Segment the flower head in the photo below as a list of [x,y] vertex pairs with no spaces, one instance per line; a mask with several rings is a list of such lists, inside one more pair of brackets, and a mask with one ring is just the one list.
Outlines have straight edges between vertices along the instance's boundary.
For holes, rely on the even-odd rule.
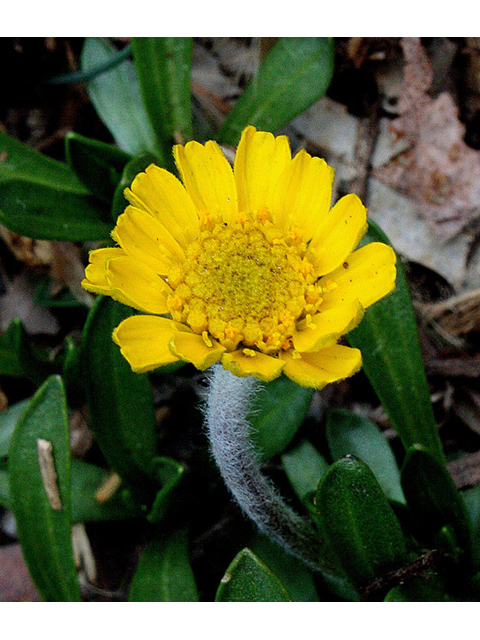
[[244,130],[236,154],[233,171],[218,145],[210,140],[204,146],[194,141],[174,148],[175,161],[182,180],[154,164],[138,175],[125,193],[130,204],[119,218],[111,236],[119,246],[91,251],[83,287],[92,292],[105,294],[144,313],[126,318],[114,331],[113,338],[135,372],[144,372],[182,359],[203,370],[218,361],[237,376],[253,376],[268,382],[283,373],[301,385],[318,388],[354,374],[361,366],[360,351],[337,343],[339,339],[359,323],[365,309],[395,288],[395,254],[389,246],[375,242],[354,250],[367,229],[366,210],[356,195],[347,195],[330,208],[333,170],[322,160],[302,150],[292,159],[287,137],[258,131],[251,125]]

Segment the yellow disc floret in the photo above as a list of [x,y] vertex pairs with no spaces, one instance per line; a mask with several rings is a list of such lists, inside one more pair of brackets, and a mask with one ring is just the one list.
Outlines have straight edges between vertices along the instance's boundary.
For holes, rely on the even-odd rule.
[[258,215],[244,214],[238,222],[230,224],[218,224],[202,231],[197,239],[188,246],[184,263],[168,280],[174,290],[167,302],[173,319],[186,324],[196,333],[202,334],[206,331],[229,351],[244,347],[247,352],[253,348],[267,354],[274,354],[291,347],[290,339],[296,326],[296,321],[316,312],[321,302],[321,287],[315,282],[316,276],[313,265],[305,258],[307,246],[296,238],[283,238],[263,209]]

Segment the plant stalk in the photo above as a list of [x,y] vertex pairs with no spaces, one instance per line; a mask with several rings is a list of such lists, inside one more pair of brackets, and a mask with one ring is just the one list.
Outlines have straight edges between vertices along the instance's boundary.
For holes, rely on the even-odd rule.
[[259,382],[253,377],[241,378],[232,374],[220,365],[214,365],[211,369],[205,409],[207,431],[213,456],[226,485],[246,515],[254,521],[262,532],[282,546],[286,551],[299,558],[312,569],[323,571],[326,567],[321,566],[324,553],[319,537],[311,521],[297,514],[284,500],[270,480],[262,474],[259,460],[250,437],[250,426],[247,418],[252,399],[258,390]]

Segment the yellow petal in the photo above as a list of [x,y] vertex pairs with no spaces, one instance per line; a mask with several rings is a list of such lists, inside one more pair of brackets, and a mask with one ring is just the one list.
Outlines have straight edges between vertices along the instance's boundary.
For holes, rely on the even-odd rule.
[[86,268],[85,273],[85,278],[81,283],[83,288],[94,293],[110,295],[111,288],[106,278],[106,272],[107,264],[110,259],[125,256],[125,252],[120,248],[103,248],[95,250],[89,252],[89,264]]
[[195,141],[191,141],[184,146],[178,144],[174,148],[174,154],[176,163],[187,191],[199,211],[210,216],[214,220],[230,222],[237,217],[237,193],[233,173],[229,164],[217,143],[209,140],[204,146]]
[[112,237],[121,245],[125,253],[145,263],[160,275],[167,275],[175,262],[184,260],[185,256],[182,248],[165,228],[165,227],[149,214],[130,205],[119,217],[115,228],[112,233]]
[[223,367],[239,377],[246,377],[253,376],[265,382],[271,381],[279,376],[285,364],[283,361],[255,351],[247,350],[250,355],[245,354],[243,350],[238,350],[233,352],[225,353],[222,358],[222,363]]
[[301,354],[301,357],[292,357],[289,353],[285,354],[286,362],[283,372],[292,380],[302,386],[320,389],[328,384],[351,376],[361,368],[362,359],[360,350],[340,345],[332,345],[317,352]]
[[[173,355],[168,346],[170,341],[177,331],[182,330],[181,325],[171,320],[157,316],[137,315],[123,320],[113,333],[113,340],[120,346],[121,352],[135,372],[142,373],[178,361],[177,357]],[[124,391],[128,394],[128,388]]]
[[129,256],[119,257],[108,261],[106,278],[112,290],[110,295],[124,304],[145,312],[155,314],[166,314],[170,312],[167,306],[167,296],[173,291],[159,275],[148,266]]
[[331,272],[344,262],[357,245],[367,230],[367,212],[360,200],[355,194],[350,194],[340,199],[328,213],[318,222],[318,226],[310,243],[309,249],[315,257],[316,272],[321,275]]
[[310,323],[306,320],[302,320],[293,336],[293,342],[295,350],[302,352],[308,352],[317,351],[329,343],[335,342],[341,337],[358,325],[363,316],[363,309],[357,300],[353,300],[350,304],[330,309],[326,311],[322,311],[320,306],[320,312],[311,318]]
[[249,125],[243,132],[235,155],[234,172],[237,187],[239,211],[256,211],[264,208],[271,209],[273,196],[280,176],[290,164],[291,156],[288,138],[284,136],[274,137],[271,133],[256,131],[255,127]]
[[183,361],[192,363],[196,368],[203,371],[220,359],[225,349],[225,348],[212,338],[208,338],[204,339],[202,335],[189,332],[182,332],[174,335],[170,343],[170,349],[172,353]]
[[160,221],[181,245],[191,240],[199,233],[199,218],[195,207],[190,197],[181,183],[174,175],[164,169],[152,164],[146,170],[135,177],[130,189],[125,189],[125,195],[131,204],[148,212]]
[[363,308],[366,308],[385,296],[393,290],[395,285],[396,269],[395,265],[396,259],[395,253],[391,247],[383,243],[376,242],[368,244],[353,252],[342,265],[330,274],[320,279],[320,285],[325,289],[322,295],[323,300],[321,309],[326,310],[335,306],[341,306],[350,302],[355,299],[359,300]]
[[274,219],[278,224],[282,224],[287,231],[292,228],[298,227],[304,231],[304,239],[308,240],[312,237],[319,219],[326,215],[330,208],[333,179],[333,170],[323,159],[311,156],[305,150],[301,150],[295,157],[280,177],[274,197],[272,214]]

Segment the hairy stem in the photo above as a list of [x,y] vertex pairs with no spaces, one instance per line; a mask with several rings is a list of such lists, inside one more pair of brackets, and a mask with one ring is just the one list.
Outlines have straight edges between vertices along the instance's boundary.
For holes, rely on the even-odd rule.
[[319,538],[311,521],[298,515],[283,499],[269,479],[262,475],[259,461],[250,437],[250,428],[247,418],[252,399],[258,389],[259,382],[254,377],[244,378],[236,377],[219,365],[214,365],[212,370],[206,404],[206,424],[213,456],[228,488],[242,509],[257,525],[261,531],[281,545],[284,549],[302,560],[311,568],[318,570],[322,568],[319,563],[323,554]]

